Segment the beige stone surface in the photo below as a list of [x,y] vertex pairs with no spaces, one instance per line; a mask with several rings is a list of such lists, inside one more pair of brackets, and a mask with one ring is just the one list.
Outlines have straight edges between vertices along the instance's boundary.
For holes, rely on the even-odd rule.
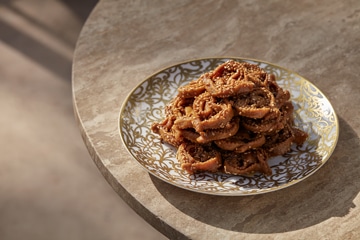
[[[89,17],[81,34],[76,49],[73,68],[73,91],[77,117],[84,140],[92,157],[100,170],[116,192],[146,220],[169,238],[212,239],[356,239],[360,234],[360,182],[358,176],[360,169],[360,107],[359,83],[360,67],[360,2],[355,0],[337,1],[189,1],[134,1],[102,0]],[[121,141],[118,130],[118,121],[120,108],[131,89],[152,73],[167,66],[186,60],[214,56],[233,56],[258,59],[274,63],[297,72],[315,84],[329,99],[338,115],[340,128],[339,142],[331,158],[316,174],[293,186],[283,190],[261,195],[245,197],[227,197],[213,196],[186,191],[170,185],[151,176],[128,154]]]
[[84,145],[74,117],[71,83],[71,68],[73,53],[77,39],[86,18],[97,1],[44,1],[40,0],[8,1],[1,0],[0,5],[0,146],[1,151],[0,164],[0,240],[15,240],[26,239],[30,240],[67,239],[81,240],[98,239],[165,239],[162,235],[139,216],[118,196],[105,180],[95,165]]

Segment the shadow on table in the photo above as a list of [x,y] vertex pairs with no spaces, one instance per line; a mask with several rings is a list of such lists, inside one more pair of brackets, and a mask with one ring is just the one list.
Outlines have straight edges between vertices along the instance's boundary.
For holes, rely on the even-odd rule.
[[343,118],[339,118],[340,132],[338,144],[333,154],[326,164],[313,175],[298,184],[282,190],[260,195],[241,197],[229,197],[208,195],[188,191],[170,185],[152,176],[152,181],[162,195],[179,210],[193,218],[210,225],[232,231],[252,233],[277,233],[297,230],[315,225],[333,217],[342,217],[348,214],[351,208],[355,207],[353,201],[360,190],[360,182],[357,177],[360,170],[360,144],[359,137]]
[[[69,59],[56,51],[54,49],[33,36],[32,36],[26,31],[27,25],[23,25],[15,24],[16,21],[6,21],[0,18],[0,41],[19,51],[21,53],[30,59],[46,68],[63,79],[69,81],[71,80],[71,69],[72,59]],[[64,28],[61,24],[51,27],[42,21],[36,18],[19,6],[24,2],[19,1],[17,5],[12,0],[0,0],[0,6],[3,11],[13,16],[13,19],[20,19],[43,33],[56,39],[64,46],[70,49],[74,49],[77,39],[67,36],[66,31],[60,28]],[[85,1],[73,0],[60,0],[58,4],[61,4],[74,14],[75,18],[82,24],[86,21],[86,19],[93,8],[97,4],[98,0],[89,0]],[[57,11],[55,3],[51,11]],[[40,9],[36,14],[42,14]],[[51,22],[55,19],[47,19]],[[34,5],[42,3],[35,2]]]

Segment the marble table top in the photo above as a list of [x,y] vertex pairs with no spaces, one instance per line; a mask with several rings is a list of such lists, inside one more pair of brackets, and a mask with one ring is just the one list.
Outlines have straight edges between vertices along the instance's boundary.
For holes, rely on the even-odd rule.
[[[360,235],[360,138],[360,0],[334,1],[252,1],[179,0],[171,1],[160,0],[148,1],[101,0],[95,7],[82,30],[76,48],[73,65],[73,96],[75,116],[85,143],[94,162],[114,190],[142,217],[167,237],[173,239],[355,239]],[[293,70],[313,83],[325,94],[336,111],[340,128],[337,146],[327,163],[309,178],[285,189],[264,194],[238,197],[209,195],[185,190],[167,183],[151,175],[133,159],[123,144],[119,132],[119,119],[120,109],[131,90],[150,75],[168,66],[191,59],[215,57],[231,56],[263,60]]]

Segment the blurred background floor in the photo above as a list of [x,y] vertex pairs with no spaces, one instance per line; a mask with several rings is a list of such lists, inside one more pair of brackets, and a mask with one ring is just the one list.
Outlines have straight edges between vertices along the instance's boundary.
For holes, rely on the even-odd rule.
[[99,172],[89,155],[84,145],[74,119],[71,88],[71,72],[72,58],[77,38],[88,15],[98,1],[90,0],[0,0],[0,144],[1,148],[0,167],[0,240],[15,239],[39,240],[46,239],[74,239],[78,240],[105,239],[166,239],[142,219],[131,209],[124,202],[111,188]]

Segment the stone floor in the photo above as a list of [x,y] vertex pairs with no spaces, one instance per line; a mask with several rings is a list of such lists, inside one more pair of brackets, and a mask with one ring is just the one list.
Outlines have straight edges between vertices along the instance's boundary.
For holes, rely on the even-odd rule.
[[74,120],[71,87],[71,73],[72,57],[78,35],[88,15],[98,1],[90,0],[0,0],[0,146],[1,152],[0,165],[0,240],[17,239],[38,240],[47,239],[87,240],[96,239],[166,239],[162,235],[142,219],[122,201],[103,178],[90,157],[83,143]]

